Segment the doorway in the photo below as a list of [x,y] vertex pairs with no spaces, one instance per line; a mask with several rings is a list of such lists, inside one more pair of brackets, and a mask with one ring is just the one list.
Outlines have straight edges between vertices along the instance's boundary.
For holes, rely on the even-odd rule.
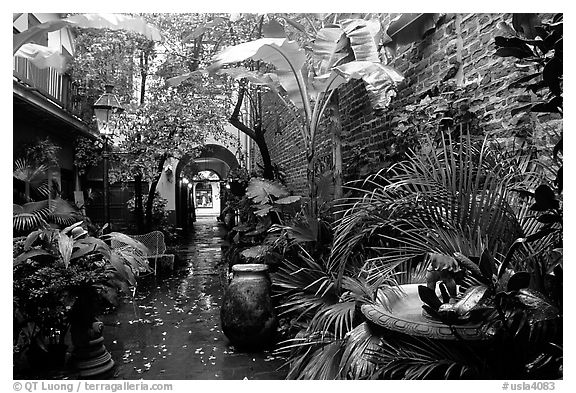
[[192,183],[192,195],[194,199],[195,207],[195,212],[197,217],[214,216],[218,216],[221,211],[220,184],[220,177],[214,171],[208,170],[199,172],[193,176]]

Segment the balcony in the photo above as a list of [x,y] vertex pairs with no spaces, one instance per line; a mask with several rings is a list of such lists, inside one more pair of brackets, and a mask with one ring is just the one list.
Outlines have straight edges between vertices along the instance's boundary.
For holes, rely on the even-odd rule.
[[43,95],[59,104],[63,108],[68,109],[69,98],[71,83],[70,76],[59,74],[53,68],[40,69],[32,64],[29,60],[19,57],[14,57],[14,61],[13,76],[17,78],[22,82],[32,87]]
[[88,125],[91,121],[92,113],[91,102],[85,94],[80,94],[80,89],[77,84],[73,83],[71,76],[66,74],[61,74],[51,68],[41,69],[32,64],[29,60],[14,56],[13,61],[14,94],[24,100],[33,104],[37,108],[51,114],[77,129],[82,133],[88,136],[92,134]]
[[[90,108],[91,103],[83,94],[79,94],[78,87],[72,81],[70,75],[57,73],[53,68],[41,69],[32,64],[29,60],[15,56],[13,63],[13,75],[20,82],[28,86],[45,98],[51,101],[65,111],[74,116],[86,121],[86,108]],[[93,115],[90,110],[89,116]]]

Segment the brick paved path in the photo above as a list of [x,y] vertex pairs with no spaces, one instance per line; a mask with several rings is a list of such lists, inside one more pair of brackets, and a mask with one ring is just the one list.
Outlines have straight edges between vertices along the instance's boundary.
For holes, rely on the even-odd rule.
[[222,229],[218,227],[215,218],[204,218],[195,223],[195,231],[190,235],[189,243],[177,252],[183,264],[177,265],[174,272],[146,278],[140,283],[134,301],[126,300],[117,311],[102,318],[106,326],[104,330],[105,344],[117,364],[115,379],[174,379],[178,380],[201,379],[283,379],[287,372],[286,368],[279,369],[285,362],[268,352],[250,353],[235,352],[221,331],[219,314],[224,277],[222,268],[218,266],[221,260]]

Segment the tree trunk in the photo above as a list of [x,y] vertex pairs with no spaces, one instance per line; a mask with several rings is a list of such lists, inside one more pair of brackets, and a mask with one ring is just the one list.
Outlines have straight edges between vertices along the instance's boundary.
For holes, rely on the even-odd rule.
[[135,208],[136,228],[137,234],[143,234],[143,215],[142,192],[142,173],[136,174],[134,179],[135,195]]
[[244,94],[246,94],[246,82],[241,80],[238,95],[238,100],[232,115],[229,119],[230,124],[231,124],[239,130],[244,133],[254,141],[258,147],[262,158],[263,170],[263,177],[269,180],[274,180],[274,173],[270,155],[265,138],[265,131],[262,127],[261,110],[260,112],[256,111],[257,117],[254,122],[255,125],[253,129],[245,125],[240,119],[239,115],[243,100]]
[[274,173],[271,159],[269,151],[263,134],[257,133],[256,136],[255,141],[259,149],[262,158],[263,170],[263,178],[270,180],[274,180]]
[[307,179],[310,202],[311,212],[312,217],[317,217],[318,209],[316,184],[315,177],[315,156],[314,151],[312,146],[307,153]]
[[29,202],[30,200],[30,182],[27,178],[24,182],[25,184],[25,202]]
[[[138,172],[135,176],[134,180],[135,180],[134,186],[135,188],[135,208],[136,228],[137,234],[143,234],[143,215],[142,190],[142,173]],[[145,95],[147,75],[148,63],[148,59],[149,53],[146,51],[142,51],[140,55],[141,79],[140,100],[140,104],[143,105],[145,101]],[[137,135],[138,141],[140,143],[140,135]]]
[[159,161],[157,169],[157,173],[154,178],[150,185],[150,188],[148,193],[148,197],[146,202],[145,213],[146,222],[145,227],[147,232],[152,231],[152,211],[155,193],[156,193],[156,188],[161,177],[165,162],[166,162],[167,156],[168,155],[164,154]]
[[342,198],[343,193],[342,190],[342,154],[341,150],[342,148],[342,144],[340,132],[340,128],[333,131],[333,166],[334,170],[333,174],[334,184],[334,199]]

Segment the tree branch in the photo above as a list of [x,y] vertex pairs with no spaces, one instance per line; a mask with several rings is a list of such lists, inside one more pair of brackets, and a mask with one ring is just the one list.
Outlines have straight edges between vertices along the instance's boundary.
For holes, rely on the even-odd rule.
[[247,135],[252,139],[256,141],[257,139],[256,132],[252,129],[241,122],[240,117],[239,117],[244,95],[246,91],[245,83],[240,82],[240,86],[239,91],[238,100],[229,121],[232,125]]

